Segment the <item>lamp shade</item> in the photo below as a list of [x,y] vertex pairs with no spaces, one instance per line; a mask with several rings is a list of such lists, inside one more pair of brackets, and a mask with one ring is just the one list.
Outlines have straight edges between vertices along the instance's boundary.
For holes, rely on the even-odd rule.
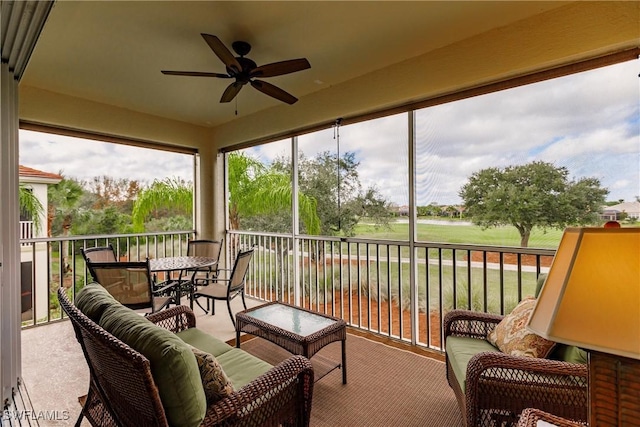
[[583,348],[640,360],[640,228],[567,228],[564,233],[546,280],[528,324],[528,328],[537,334],[550,340]]

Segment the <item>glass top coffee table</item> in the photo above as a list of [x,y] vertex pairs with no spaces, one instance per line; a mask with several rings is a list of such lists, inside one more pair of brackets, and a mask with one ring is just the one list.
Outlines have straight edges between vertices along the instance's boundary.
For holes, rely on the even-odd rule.
[[292,353],[310,358],[326,345],[336,341],[342,341],[342,361],[336,368],[341,366],[343,384],[347,384],[346,359],[346,324],[344,320],[280,302],[272,302],[260,306],[242,311],[236,314],[236,346],[240,348],[240,333],[243,332],[263,338],[283,348]]

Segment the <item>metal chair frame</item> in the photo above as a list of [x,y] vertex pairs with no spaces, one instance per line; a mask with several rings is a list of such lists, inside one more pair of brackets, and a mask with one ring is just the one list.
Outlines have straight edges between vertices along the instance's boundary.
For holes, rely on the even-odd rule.
[[[240,251],[236,256],[233,269],[232,269],[228,279],[216,278],[215,282],[199,288],[192,294],[192,297],[200,308],[208,314],[210,309],[212,315],[215,315],[215,300],[226,300],[230,317],[235,328],[235,321],[231,307],[231,301],[240,294],[245,311],[247,308],[244,295],[246,278],[250,263],[253,253],[253,249],[244,251]],[[205,309],[197,299],[201,297],[207,298],[207,308]],[[210,300],[213,300],[210,308]],[[222,269],[220,271],[228,271]]]
[[118,261],[116,253],[114,248],[112,244],[108,244],[107,246],[101,246],[89,248],[80,248],[80,251],[84,259],[90,274],[95,280],[95,275],[91,268],[90,263],[116,262]]
[[[156,288],[153,282],[149,266],[149,260],[132,262],[101,262],[95,263],[89,259],[87,263],[95,281],[106,289],[123,305],[135,310],[150,308],[152,313],[168,307],[171,303],[175,303],[175,297],[169,296],[176,284],[169,284],[159,289]],[[140,281],[140,275],[144,275],[144,279]],[[136,285],[144,285],[141,287],[136,287]]]
[[[216,260],[216,264],[214,266],[186,271],[183,273],[192,275],[191,282],[195,285],[201,284],[204,285],[216,281],[220,270],[218,264],[222,249],[223,241],[202,239],[197,240],[189,240],[187,248],[187,256],[202,256],[212,258]],[[198,277],[198,273],[205,273],[205,277]]]

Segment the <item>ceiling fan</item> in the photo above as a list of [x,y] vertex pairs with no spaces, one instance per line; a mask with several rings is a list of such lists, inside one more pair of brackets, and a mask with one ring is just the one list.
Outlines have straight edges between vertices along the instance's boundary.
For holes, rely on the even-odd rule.
[[289,104],[295,103],[298,99],[275,85],[256,79],[258,77],[272,77],[292,73],[310,68],[310,64],[306,58],[293,59],[259,66],[252,60],[244,56],[251,51],[251,45],[243,41],[236,41],[232,43],[232,48],[238,56],[234,56],[218,37],[203,32],[202,36],[212,50],[225,65],[227,74],[207,72],[175,71],[162,70],[161,72],[166,75],[227,78],[232,78],[236,80],[228,86],[222,95],[220,102],[225,103],[234,99],[244,85],[248,84],[267,95]]

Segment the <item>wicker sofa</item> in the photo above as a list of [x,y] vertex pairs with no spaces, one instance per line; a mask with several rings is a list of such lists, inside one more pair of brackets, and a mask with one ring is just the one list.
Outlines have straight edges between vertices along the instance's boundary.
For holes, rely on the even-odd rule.
[[571,420],[586,421],[588,413],[588,369],[585,363],[575,363],[574,348],[559,345],[548,358],[537,358],[504,354],[487,341],[487,336],[502,320],[503,316],[464,310],[454,310],[447,313],[443,321],[446,351],[446,373],[448,382],[456,396],[466,427],[500,427],[517,425],[519,415],[525,408],[536,408]]
[[[75,305],[70,302],[63,287],[57,292],[60,305],[70,319],[90,370],[90,382],[88,394],[83,399],[82,415],[94,426],[236,426],[260,426],[264,425],[309,426],[313,385],[313,370],[309,361],[301,356],[293,356],[274,367],[240,349],[232,347],[197,329],[193,313],[188,307],[178,306],[144,317],[118,303],[100,285],[92,284],[82,289],[76,296]],[[216,401],[209,401],[204,392],[198,364],[192,346],[213,355],[233,385],[231,394]]]

